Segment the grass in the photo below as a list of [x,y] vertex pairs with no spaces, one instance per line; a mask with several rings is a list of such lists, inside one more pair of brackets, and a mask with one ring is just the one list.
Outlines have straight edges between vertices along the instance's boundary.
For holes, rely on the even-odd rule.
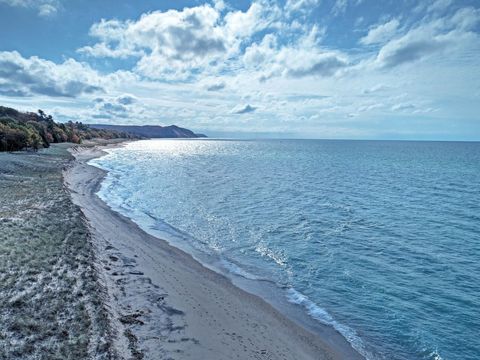
[[79,208],[73,204],[68,193],[63,185],[62,168],[67,166],[71,158],[64,146],[56,146],[38,153],[28,153],[0,154],[0,359],[113,359],[108,313],[103,304],[104,293],[95,270],[93,248],[85,220]]

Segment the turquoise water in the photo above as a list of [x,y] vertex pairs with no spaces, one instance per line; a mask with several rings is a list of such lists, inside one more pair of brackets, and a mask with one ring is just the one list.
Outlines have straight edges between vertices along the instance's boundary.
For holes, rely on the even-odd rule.
[[113,208],[131,217],[148,230],[156,231],[199,252],[215,255],[226,270],[251,279],[267,279],[276,282],[287,300],[303,308],[312,318],[335,327],[362,353],[370,359],[480,359],[480,143],[289,140],[243,141],[200,140],[149,140],[132,143],[92,162],[109,171],[99,194]]

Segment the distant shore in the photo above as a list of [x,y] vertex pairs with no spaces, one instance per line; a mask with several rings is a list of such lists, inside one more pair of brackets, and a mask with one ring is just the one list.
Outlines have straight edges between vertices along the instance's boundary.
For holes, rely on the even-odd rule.
[[84,147],[79,146],[71,149],[76,159],[64,173],[65,183],[71,192],[73,200],[81,208],[87,219],[96,249],[97,267],[107,288],[109,307],[112,314],[113,327],[117,332],[115,347],[123,357],[158,359],[164,357],[182,359],[362,359],[345,340],[345,346],[331,346],[330,339],[323,339],[291,321],[261,299],[236,287],[225,277],[204,267],[189,255],[161,240],[146,233],[130,220],[110,209],[96,194],[105,175],[105,171],[86,164],[89,160],[103,155],[102,146]]

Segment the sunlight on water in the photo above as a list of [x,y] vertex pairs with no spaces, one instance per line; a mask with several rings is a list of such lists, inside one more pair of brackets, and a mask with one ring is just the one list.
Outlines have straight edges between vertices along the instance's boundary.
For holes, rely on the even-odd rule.
[[151,140],[130,143],[93,163],[110,171],[99,195],[114,208],[133,218],[145,228],[202,252],[220,256],[223,269],[249,279],[269,279],[287,289],[286,299],[304,308],[311,317],[335,328],[349,340],[355,348],[371,359],[475,360],[480,358],[480,346],[477,335],[480,330],[480,192],[480,143],[382,142],[356,141],[228,141],[206,140]]

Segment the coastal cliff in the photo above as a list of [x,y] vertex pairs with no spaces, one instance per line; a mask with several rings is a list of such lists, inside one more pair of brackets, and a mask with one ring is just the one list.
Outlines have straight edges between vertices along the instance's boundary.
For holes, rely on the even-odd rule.
[[188,129],[184,128],[174,125],[165,126],[145,125],[141,126],[129,125],[114,125],[96,124],[91,125],[91,127],[97,129],[118,131],[125,132],[139,136],[150,138],[204,138],[208,136],[202,134],[198,134]]

